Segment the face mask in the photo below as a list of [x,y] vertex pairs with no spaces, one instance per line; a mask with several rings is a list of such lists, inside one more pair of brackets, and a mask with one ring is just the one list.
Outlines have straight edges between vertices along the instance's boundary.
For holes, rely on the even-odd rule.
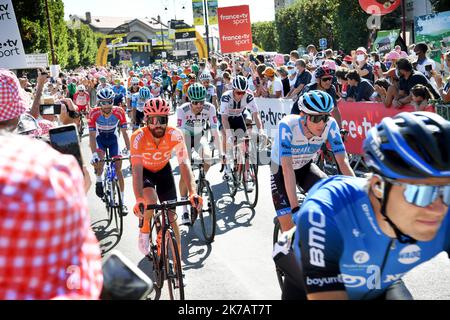
[[291,75],[295,74],[296,72],[296,70],[294,69],[288,69],[288,74]]
[[417,56],[415,52],[413,50],[410,54],[411,57],[416,57]]
[[390,68],[392,64],[392,62],[391,61],[387,61],[386,63],[385,61],[385,65],[387,69],[391,69]]
[[365,55],[360,55],[362,54],[358,55],[357,56],[357,61],[360,62],[365,60]]

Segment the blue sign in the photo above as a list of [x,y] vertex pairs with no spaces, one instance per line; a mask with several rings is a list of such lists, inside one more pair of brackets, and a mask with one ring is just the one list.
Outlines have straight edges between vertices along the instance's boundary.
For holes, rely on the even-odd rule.
[[325,38],[321,38],[319,41],[319,46],[324,49],[327,47],[327,39]]

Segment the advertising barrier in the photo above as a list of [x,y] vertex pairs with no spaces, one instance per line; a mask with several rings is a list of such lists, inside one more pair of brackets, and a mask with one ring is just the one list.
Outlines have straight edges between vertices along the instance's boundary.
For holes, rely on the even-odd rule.
[[[342,101],[338,103],[342,118],[342,128],[348,130],[349,134],[345,144],[347,152],[353,154],[362,154],[362,145],[367,133],[372,127],[381,122],[384,117],[391,117],[401,112],[410,112],[415,110],[412,106],[406,106],[400,109],[386,108],[383,103],[363,102],[348,102]],[[276,133],[277,125],[284,116],[289,115],[294,101],[290,99],[279,99],[255,98],[265,130],[268,136],[273,139]]]

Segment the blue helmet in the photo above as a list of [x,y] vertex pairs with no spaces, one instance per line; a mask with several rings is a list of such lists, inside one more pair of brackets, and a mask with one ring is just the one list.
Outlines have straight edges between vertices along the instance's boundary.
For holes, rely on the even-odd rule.
[[323,91],[316,90],[312,90],[305,93],[300,99],[299,103],[300,109],[307,114],[315,115],[316,114],[331,113],[334,107],[334,102],[331,96],[327,92]]
[[139,90],[139,98],[142,100],[148,100],[152,98],[152,95],[149,88],[147,87],[141,87]]
[[392,118],[386,117],[375,127],[369,131],[363,145],[366,163],[375,172],[383,176],[393,179],[413,179],[435,177],[450,177],[450,122],[435,113],[425,112],[403,112]]
[[113,99],[115,95],[114,91],[110,88],[108,87],[100,89],[97,93],[97,99],[100,100],[106,100]]

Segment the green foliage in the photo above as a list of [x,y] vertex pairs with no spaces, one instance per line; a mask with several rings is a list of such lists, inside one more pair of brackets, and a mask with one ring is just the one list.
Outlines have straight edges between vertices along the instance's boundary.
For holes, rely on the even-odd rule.
[[[64,21],[64,4],[62,0],[48,0],[54,46],[57,62],[63,68],[73,68],[81,66],[94,65],[98,49],[97,43],[99,36],[92,31],[89,27],[83,24],[75,28]],[[17,19],[24,48],[27,53],[43,53],[48,52],[51,60],[51,54],[45,5],[45,0],[36,0],[32,1],[20,0],[12,0]]]
[[450,1],[446,0],[431,0],[431,2],[433,6],[434,11],[438,12],[442,12],[449,11],[450,9]]
[[274,21],[268,22],[258,22],[252,24],[252,35],[253,41],[256,45],[260,47],[266,51],[278,51],[278,35],[276,27]]

